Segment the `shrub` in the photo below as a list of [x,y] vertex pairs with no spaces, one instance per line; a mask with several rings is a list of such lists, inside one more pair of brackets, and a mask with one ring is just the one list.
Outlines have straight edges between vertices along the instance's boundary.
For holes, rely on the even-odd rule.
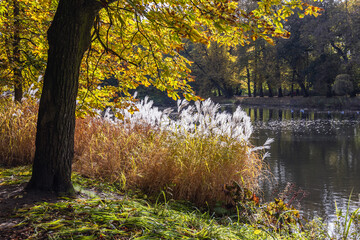
[[[186,101],[178,101],[178,112],[172,115],[169,109],[160,111],[152,106],[152,102],[146,98],[135,106],[140,110],[132,115],[125,110],[121,110],[125,120],[108,121],[89,119],[78,121],[76,141],[77,145],[75,167],[79,172],[93,177],[106,179],[112,181],[119,181],[128,188],[139,188],[151,195],[156,195],[163,190],[174,199],[186,199],[198,204],[213,203],[227,200],[223,190],[223,185],[236,180],[251,190],[256,189],[263,162],[257,151],[268,147],[261,147],[253,148],[249,141],[252,129],[249,117],[239,108],[232,114],[218,112],[219,106],[208,100],[190,107]],[[82,139],[87,142],[80,144]]]
[[[94,117],[88,117],[84,119],[77,119],[75,135],[75,153],[73,169],[86,176],[117,183],[124,189],[140,189],[153,196],[157,196],[162,190],[171,198],[189,200],[199,205],[210,204],[228,200],[223,190],[223,185],[235,181],[252,190],[257,189],[257,183],[263,167],[259,152],[268,147],[269,141],[266,146],[254,148],[249,141],[252,130],[250,118],[239,108],[232,114],[218,112],[219,106],[208,100],[190,107],[186,101],[178,101],[178,110],[175,114],[168,109],[161,111],[152,106],[152,102],[146,99],[136,104],[139,111],[131,115],[126,110],[122,110],[125,119],[112,121],[108,118]],[[5,100],[1,104],[2,111],[0,116],[1,126],[0,148],[1,164],[8,165],[29,164],[33,158],[36,123],[37,104],[28,100],[19,105]]]
[[335,94],[339,96],[343,96],[349,94],[354,90],[350,75],[346,74],[339,74],[341,75],[337,75],[333,86],[332,88]]

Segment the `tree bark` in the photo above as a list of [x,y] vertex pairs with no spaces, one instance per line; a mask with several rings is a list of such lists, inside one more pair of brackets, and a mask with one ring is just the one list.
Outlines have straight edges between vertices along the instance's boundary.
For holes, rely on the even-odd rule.
[[27,190],[32,190],[49,191],[67,195],[74,195],[74,190],[71,181],[71,167],[74,154],[74,142],[76,98],[78,90],[79,72],[80,66],[84,53],[89,47],[91,40],[91,31],[95,18],[102,6],[99,1],[93,0],[60,0],[58,6],[54,19],[47,33],[49,45],[47,66],[44,77],[44,84],[40,102],[37,126],[36,143],[36,148],[33,166],[33,171],[31,179],[27,186]]

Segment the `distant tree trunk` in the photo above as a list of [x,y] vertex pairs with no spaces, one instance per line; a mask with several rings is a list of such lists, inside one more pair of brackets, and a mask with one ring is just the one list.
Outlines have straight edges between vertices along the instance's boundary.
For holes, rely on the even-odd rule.
[[305,86],[303,78],[305,77],[301,74],[301,75],[294,70],[294,72],[297,76],[297,82],[301,89],[301,90],[303,97],[308,97],[309,95],[309,94]]
[[261,83],[259,83],[259,95],[260,97],[264,97],[263,88],[263,84]]
[[14,67],[13,68],[14,83],[15,101],[20,102],[21,102],[23,95],[23,83],[21,69],[20,48],[20,23],[19,19],[20,11],[18,0],[13,0],[13,9],[14,21],[14,25],[13,44],[12,42],[13,50],[13,61],[12,63]]
[[326,97],[328,98],[333,97],[333,93],[331,83],[327,83],[326,86],[327,84],[327,88]]
[[267,81],[268,90],[269,92],[268,96],[271,97],[273,97],[273,93],[272,88],[269,81]]
[[44,84],[40,102],[37,126],[36,143],[36,148],[33,166],[33,171],[31,179],[27,186],[27,190],[53,191],[61,194],[72,195],[74,191],[71,181],[71,167],[74,154],[74,139],[76,98],[78,89],[79,73],[80,66],[84,52],[88,49],[91,39],[91,30],[93,26],[96,15],[102,6],[100,2],[95,0],[60,0],[58,6],[54,19],[48,31],[48,39],[49,45],[47,66],[44,77]]
[[236,95],[241,96],[242,92],[241,85],[239,86],[237,86],[235,92]]
[[253,97],[256,97],[257,95],[257,85],[255,81],[254,83],[254,88],[253,93]]
[[276,82],[280,83],[280,87],[278,89],[278,97],[283,97],[283,93],[281,85],[281,72],[280,68],[279,57],[276,58],[275,74]]
[[296,73],[294,68],[293,71],[291,83],[291,87],[290,96],[293,97],[294,93],[294,87],[295,75]]
[[251,83],[250,72],[248,67],[246,67],[247,75],[247,82],[248,92],[248,96],[250,97],[252,96],[251,91]]
[[298,83],[300,87],[304,97],[309,97],[309,94],[303,82],[301,81],[302,80],[298,81]]
[[350,97],[356,97],[356,93],[357,93],[355,89],[354,92],[353,90],[350,94]]
[[257,84],[259,77],[258,68],[259,68],[258,64],[258,60],[259,50],[258,52],[259,46],[258,41],[255,41],[255,43],[254,48],[255,46],[254,53],[254,60],[253,77],[254,86],[253,95],[255,97],[257,97]]

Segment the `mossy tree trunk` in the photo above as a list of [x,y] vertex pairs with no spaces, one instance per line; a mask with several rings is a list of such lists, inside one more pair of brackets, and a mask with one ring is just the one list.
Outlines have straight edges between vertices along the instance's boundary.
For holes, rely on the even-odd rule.
[[71,180],[71,167],[74,154],[74,143],[76,99],[78,90],[79,72],[80,66],[84,53],[89,47],[91,40],[91,31],[95,18],[102,6],[99,1],[93,0],[60,0],[58,6],[54,19],[48,31],[48,39],[49,45],[47,66],[44,77],[44,84],[40,102],[37,126],[36,143],[36,149],[33,167],[32,177],[27,186],[28,190],[50,191],[71,196],[74,192]]

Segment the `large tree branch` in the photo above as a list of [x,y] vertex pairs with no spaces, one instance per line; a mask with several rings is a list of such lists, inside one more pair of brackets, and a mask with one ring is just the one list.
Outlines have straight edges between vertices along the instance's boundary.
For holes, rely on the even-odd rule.
[[338,53],[343,59],[345,63],[348,63],[348,57],[347,57],[345,52],[344,54],[344,51],[337,46],[336,45],[334,42],[335,41],[332,41],[330,42],[332,46]]

